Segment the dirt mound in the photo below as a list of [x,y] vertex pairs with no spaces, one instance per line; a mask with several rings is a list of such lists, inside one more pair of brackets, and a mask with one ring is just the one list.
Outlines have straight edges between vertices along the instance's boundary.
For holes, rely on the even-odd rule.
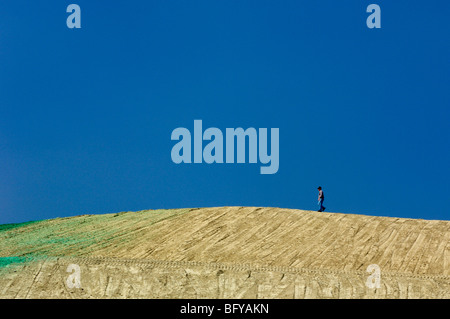
[[[450,298],[450,221],[408,219],[332,213],[322,213],[290,209],[251,207],[220,207],[214,208],[155,210],[99,215],[87,215],[0,226],[0,297],[9,298],[278,298]],[[69,281],[76,274],[81,284],[73,286]],[[78,273],[72,269],[68,265],[77,265]]]

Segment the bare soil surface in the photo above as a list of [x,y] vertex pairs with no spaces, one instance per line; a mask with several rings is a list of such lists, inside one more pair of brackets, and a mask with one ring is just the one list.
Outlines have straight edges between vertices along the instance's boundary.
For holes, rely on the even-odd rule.
[[[254,207],[215,207],[209,208],[154,210],[98,215],[86,215],[10,225],[0,225],[0,298],[403,298],[450,298],[450,221],[412,219],[333,213],[322,213],[290,209]],[[376,265],[379,276],[367,270],[369,265]],[[71,285],[76,275],[79,280],[78,285]],[[77,265],[79,272],[74,272],[70,265]]]

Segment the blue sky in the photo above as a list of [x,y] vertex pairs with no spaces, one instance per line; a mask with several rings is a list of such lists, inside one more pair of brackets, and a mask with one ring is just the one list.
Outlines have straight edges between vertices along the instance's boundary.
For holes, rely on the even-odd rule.
[[[258,1],[133,1],[108,3],[103,1],[32,1],[9,0],[0,2],[0,224],[86,214],[98,214],[147,209],[222,206],[266,206],[317,210],[317,186],[323,186],[327,211],[370,215],[449,220],[450,106],[449,92],[450,58],[450,3],[446,1]],[[171,131],[178,127],[193,129],[194,119],[202,119],[204,128],[280,128],[280,168],[275,175],[259,175],[260,164],[174,164],[171,160]],[[66,7],[73,2],[81,7],[81,29],[68,29]],[[366,8],[372,2],[381,7],[381,29],[368,29]]]

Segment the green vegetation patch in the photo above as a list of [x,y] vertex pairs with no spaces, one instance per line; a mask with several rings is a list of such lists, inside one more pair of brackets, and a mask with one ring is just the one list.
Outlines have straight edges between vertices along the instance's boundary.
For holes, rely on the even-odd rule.
[[0,257],[0,268],[2,268],[12,264],[22,263],[27,261],[30,258],[24,257],[12,256],[14,257]]
[[7,231],[20,227],[27,226],[31,224],[33,224],[38,222],[40,221],[28,221],[30,222],[15,223],[5,224],[1,224],[0,227],[0,232],[3,231]]
[[[84,215],[15,224],[0,225],[0,256],[21,256],[29,258],[34,258],[54,256],[74,256],[87,255],[101,251],[105,252],[129,245],[133,245],[133,241],[144,232],[151,232],[153,225],[168,219],[177,217],[192,210],[190,209],[180,209],[166,210],[162,209],[133,212],[121,212],[114,214]],[[6,259],[3,264],[11,264]]]

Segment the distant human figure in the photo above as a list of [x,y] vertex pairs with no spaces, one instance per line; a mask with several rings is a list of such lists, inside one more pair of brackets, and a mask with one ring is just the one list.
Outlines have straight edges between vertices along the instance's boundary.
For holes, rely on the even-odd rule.
[[318,212],[322,212],[327,208],[323,206],[324,198],[324,194],[322,189],[319,185],[318,189],[319,191],[318,198],[318,202],[319,208]]

